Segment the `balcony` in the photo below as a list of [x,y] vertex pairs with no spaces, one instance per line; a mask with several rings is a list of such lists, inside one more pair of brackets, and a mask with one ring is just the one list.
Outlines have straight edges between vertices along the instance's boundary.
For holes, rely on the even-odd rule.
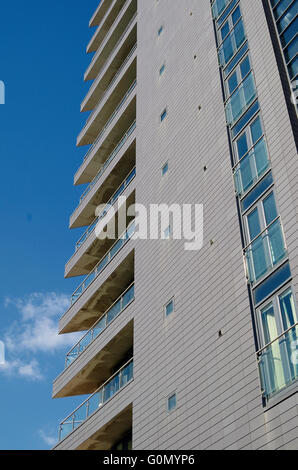
[[133,124],[136,119],[136,83],[133,83],[125,96],[118,105],[109,119],[106,123],[89,149],[85,156],[82,164],[75,175],[74,180],[74,184],[79,184],[90,183],[97,174],[99,170],[127,131],[129,127]]
[[113,0],[101,0],[99,4],[91,19],[89,23],[89,26],[92,27],[99,25],[106,14],[106,13],[110,7]]
[[102,166],[94,178],[85,190],[80,198],[78,206],[70,218],[70,228],[80,227],[88,225],[92,222],[96,208],[102,200],[110,198],[112,189],[117,187],[124,178],[132,169],[135,165],[136,161],[136,145],[135,136],[136,122],[134,122],[126,132]]
[[104,39],[106,35],[112,26],[119,14],[119,13],[123,7],[125,0],[113,0],[110,5],[105,14],[102,18],[94,34],[87,47],[87,53],[93,52],[97,50],[100,46]]
[[132,28],[136,21],[137,11],[137,0],[128,0],[123,7],[113,25],[93,57],[91,62],[84,76],[85,81],[91,80],[96,78],[114,50],[119,47],[124,38],[129,30]]
[[259,235],[252,241],[244,251],[247,265],[249,283],[254,284],[274,268],[286,257],[287,253],[280,218],[277,218]]
[[112,247],[108,252],[99,262],[91,272],[84,280],[72,295],[71,300],[71,305],[73,305],[81,296],[89,286],[105,268],[118,253],[127,242],[128,242],[135,232],[135,225],[134,221],[129,224],[127,229],[121,237],[116,241]]
[[135,178],[136,174],[136,168],[133,169],[129,174],[110,198],[106,204],[105,208],[102,211],[98,217],[96,217],[92,223],[80,238],[74,247],[76,252],[85,242],[93,232],[98,224],[107,214],[110,209],[114,205],[133,179]]
[[65,368],[69,367],[72,362],[85,351],[86,348],[109,326],[111,322],[121,314],[130,304],[134,299],[134,284],[132,284],[114,303],[83,337],[66,355]]
[[233,126],[236,122],[241,116],[249,107],[256,97],[257,95],[256,91],[255,84],[252,72],[250,72],[230,98],[228,100],[226,104],[226,113],[227,121],[228,125]]
[[133,380],[133,359],[131,359],[115,374],[81,405],[59,425],[59,442],[72,432],[85,421],[94,413],[112,398],[117,393],[126,386]]
[[104,94],[101,98],[88,118],[85,125],[79,135],[77,141],[77,146],[92,144],[97,137],[99,129],[106,129],[126,101],[130,94],[134,89],[136,85],[136,56],[132,54],[123,65],[119,72]]
[[[105,207],[101,212],[99,216],[95,218],[88,228],[83,234],[77,242],[75,246],[75,252],[66,265],[65,270],[65,277],[69,277],[87,274],[95,267],[98,262],[111,246],[111,240],[107,238],[103,239],[100,239],[97,232],[98,223],[111,211],[115,210],[114,220],[116,228],[118,225],[118,218],[122,205],[118,206],[118,201],[121,196],[126,197],[126,202],[128,207],[135,203],[135,185],[132,183],[135,178],[135,168],[134,168],[114,193],[112,197],[105,203]],[[133,216],[127,218],[127,223],[129,223]]]
[[125,35],[121,44],[116,50],[114,50],[101,71],[90,87],[81,105],[81,112],[93,110],[104,94],[105,94],[119,74],[123,69],[128,61],[132,60],[136,57],[137,45],[137,28],[136,25]]
[[128,130],[114,149],[102,166],[95,177],[87,187],[80,198],[79,203],[75,210],[71,215],[69,223],[70,228],[74,228],[88,226],[94,221],[94,215],[99,205],[104,201],[110,200],[114,193],[116,188],[120,187],[126,176],[132,172],[135,167],[136,161],[136,153],[135,122]]
[[270,165],[267,149],[266,143],[263,137],[237,164],[234,168],[234,175],[236,191],[237,195],[241,197],[263,176],[268,169]]
[[68,309],[59,320],[59,333],[65,333],[82,331],[87,332],[95,323],[131,284],[134,280],[134,261],[135,239],[130,239],[120,250],[117,254],[94,279],[73,304]]
[[135,307],[134,302],[130,302],[120,316],[116,316],[106,329],[89,344],[66,369],[64,369],[54,382],[53,387],[53,398],[57,398],[82,395],[88,395],[94,392],[103,383],[119,368],[119,364],[122,364],[131,357],[133,348],[134,323]]
[[257,355],[263,395],[267,401],[268,400],[295,382],[298,378],[298,361],[296,356],[298,341],[298,325],[297,323],[269,344],[260,350]]

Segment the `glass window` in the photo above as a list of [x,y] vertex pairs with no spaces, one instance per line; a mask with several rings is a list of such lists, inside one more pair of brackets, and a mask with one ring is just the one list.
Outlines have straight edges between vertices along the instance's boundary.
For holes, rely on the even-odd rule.
[[172,410],[176,409],[177,403],[176,394],[171,395],[168,399],[168,411],[174,411]]
[[164,109],[164,110],[161,114],[160,118],[161,122],[163,122],[167,115],[167,109]]
[[276,295],[263,307],[257,313],[257,317],[259,329],[259,339],[261,348],[259,352],[259,368],[263,392],[267,399],[282,390],[295,381],[298,377],[298,364],[293,360],[292,353],[297,347],[298,330],[297,325],[297,315],[293,292],[291,287],[281,293]]
[[173,313],[174,309],[174,301],[172,300],[166,305],[165,309],[165,313],[166,317],[170,316]]

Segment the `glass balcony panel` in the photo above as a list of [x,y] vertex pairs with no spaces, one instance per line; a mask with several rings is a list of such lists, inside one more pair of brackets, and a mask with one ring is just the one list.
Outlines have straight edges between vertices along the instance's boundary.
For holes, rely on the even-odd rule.
[[290,330],[262,351],[259,355],[259,368],[263,393],[267,399],[280,391],[298,379],[298,363],[295,352],[298,342],[298,326],[296,325]]
[[132,362],[126,366],[122,371],[121,374],[120,383],[120,387],[122,387],[128,383],[133,377],[133,364]]
[[91,329],[82,339],[80,342],[79,349],[79,353],[82,353],[92,341],[93,337],[93,333]]
[[74,425],[74,429],[76,429],[87,417],[87,405],[85,402],[73,415]]
[[93,395],[92,396],[88,401],[89,405],[88,406],[88,414],[87,418],[89,416],[96,411],[97,411],[97,409],[101,407],[103,403],[103,397],[102,388],[101,390]]
[[93,340],[103,332],[107,325],[107,321],[106,314],[96,325],[93,329]]
[[105,402],[108,400],[119,390],[120,386],[120,378],[118,373],[109,383],[107,383],[104,387],[104,394],[103,401]]
[[283,234],[280,223],[281,222],[277,221],[269,227],[268,232],[268,236],[270,248],[271,256],[273,264],[273,265],[277,264],[280,260],[282,260],[285,255],[286,251]]
[[256,92],[254,78],[251,72],[245,79],[236,91],[227,102],[226,107],[227,121],[229,125],[233,125],[247,109],[256,96]]
[[124,309],[134,298],[134,286],[133,286],[123,295],[122,304],[122,309]]
[[225,66],[232,58],[246,39],[242,20],[240,20],[232,31],[229,35],[224,41],[220,47],[219,52],[219,57],[220,65]]
[[253,283],[257,281],[286,256],[286,249],[282,230],[280,220],[278,219],[262,234],[257,239],[252,242],[246,252],[246,258],[248,270],[249,280]]
[[69,434],[73,431],[73,421],[71,420],[72,421],[68,421],[60,425],[59,434],[59,441],[63,440]]
[[125,243],[123,239],[119,239],[113,246],[110,251],[110,259],[112,259],[120,250],[124,244]]
[[263,139],[257,143],[257,145],[244,157],[243,157],[235,171],[235,181],[237,193],[241,196],[262,176],[269,167],[269,160],[268,156],[267,147],[264,139]]
[[121,311],[121,302],[119,301],[115,304],[114,304],[112,308],[108,311],[107,316],[107,323],[109,324]]

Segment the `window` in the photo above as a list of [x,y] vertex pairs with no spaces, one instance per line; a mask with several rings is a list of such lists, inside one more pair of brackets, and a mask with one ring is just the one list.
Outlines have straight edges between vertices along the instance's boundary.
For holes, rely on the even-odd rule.
[[175,393],[168,397],[167,404],[167,408],[169,412],[175,410],[177,406],[177,404],[176,393]]
[[164,231],[163,239],[165,240],[169,240],[171,236],[171,226],[169,225]]
[[166,318],[170,316],[174,311],[174,300],[172,299],[171,301],[166,304],[165,309],[165,316]]
[[164,26],[160,26],[160,28],[158,30],[158,36],[161,36],[162,33],[164,28],[162,27]]
[[267,398],[276,393],[291,383],[298,378],[298,361],[294,360],[293,354],[298,350],[298,337],[297,312],[292,288],[288,287],[272,298],[257,311],[257,320],[259,340],[261,347],[259,354],[259,366],[261,377],[263,392]]
[[164,64],[160,67],[159,74],[160,76],[163,75],[163,74],[165,70],[165,64]]
[[247,126],[239,137],[234,141],[234,153],[237,162],[234,171],[236,188],[238,195],[242,196],[245,192],[253,186],[253,184],[261,178],[269,167],[269,160],[266,142],[264,136],[260,115],[258,115],[249,126]]
[[160,121],[163,122],[167,115],[167,109],[165,108],[161,114],[160,117]]
[[244,30],[243,22],[241,16],[240,7],[238,6],[228,18],[224,25],[220,28],[219,33],[219,40],[221,43],[219,50],[219,56],[221,65],[224,66],[228,63],[244,42],[246,38]]
[[246,257],[248,269],[249,279],[252,283],[256,282],[280,261],[286,256],[286,250],[282,228],[276,205],[274,193],[273,192],[261,199],[245,217],[245,226],[247,239],[250,243],[246,251]]
[[162,168],[162,176],[165,176],[167,174],[169,167],[168,162],[164,164]]
[[226,95],[227,97],[231,95],[236,89],[243,80],[248,74],[251,70],[251,66],[249,57],[247,54],[246,56],[240,63],[226,81],[226,91],[227,91]]
[[239,87],[233,93],[230,97],[226,104],[226,111],[227,123],[232,126],[236,123],[236,122],[247,109],[256,97],[256,90],[254,78],[252,72],[250,72],[241,83]]

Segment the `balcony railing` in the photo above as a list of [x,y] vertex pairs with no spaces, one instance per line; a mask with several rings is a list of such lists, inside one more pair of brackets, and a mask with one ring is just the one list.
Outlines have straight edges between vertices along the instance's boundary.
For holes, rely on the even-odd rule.
[[234,173],[235,183],[237,193],[240,197],[247,191],[259,180],[269,167],[270,162],[269,161],[266,143],[263,137],[237,164],[234,169]]
[[274,395],[293,383],[298,379],[298,323],[297,323],[269,344],[260,350],[257,354],[263,394],[267,400]]
[[97,182],[108,167],[110,164],[118,154],[121,149],[124,145],[131,134],[132,134],[136,127],[136,121],[134,121],[134,122],[129,128],[125,134],[112,152],[103,165],[100,170],[81,196],[79,204],[81,204],[87,195]]
[[245,250],[245,255],[247,264],[249,280],[252,284],[256,282],[267,273],[279,262],[286,256],[287,252],[280,218],[277,218],[259,235],[251,242]]
[[257,97],[256,92],[255,83],[252,72],[250,72],[237,89],[229,99],[226,104],[226,109],[227,123],[232,126],[248,108],[253,101]]
[[132,359],[127,363],[92,395],[85,401],[70,415],[60,423],[59,430],[59,441],[65,438],[73,431],[90,417],[94,413],[100,408],[120,390],[133,380],[133,359]]
[[131,304],[135,297],[134,294],[134,284],[132,284],[113,304],[106,312],[92,327],[82,338],[66,355],[65,368],[69,367],[70,364],[79,356],[80,356],[87,347],[108,327],[113,320],[117,317],[125,310],[127,306]]
[[105,125],[102,129],[94,142],[91,147],[86,154],[84,158],[84,162],[87,159],[94,149],[96,145],[100,140],[104,133],[120,110],[127,100],[135,88],[137,84],[137,81],[135,80],[130,87],[110,117]]
[[107,213],[111,207],[117,200],[127,187],[134,178],[136,174],[136,168],[134,168],[129,174],[116,191],[107,203],[105,207],[98,217],[97,216],[92,223],[77,242],[75,248],[76,252],[81,246],[88,238],[94,230],[98,223]]
[[133,220],[129,225],[125,232],[121,236],[109,250],[107,254],[102,258],[96,266],[91,272],[84,280],[72,295],[71,300],[71,304],[72,306],[85,291],[94,280],[112,260],[124,245],[128,242],[135,232],[135,223]]
[[106,98],[108,93],[111,89],[115,83],[128,62],[130,58],[131,58],[137,47],[136,43],[128,55],[123,62],[106,89],[103,95],[91,113],[88,117],[86,121],[86,123],[83,129],[84,129],[95,114],[97,110],[102,104],[103,102]]

